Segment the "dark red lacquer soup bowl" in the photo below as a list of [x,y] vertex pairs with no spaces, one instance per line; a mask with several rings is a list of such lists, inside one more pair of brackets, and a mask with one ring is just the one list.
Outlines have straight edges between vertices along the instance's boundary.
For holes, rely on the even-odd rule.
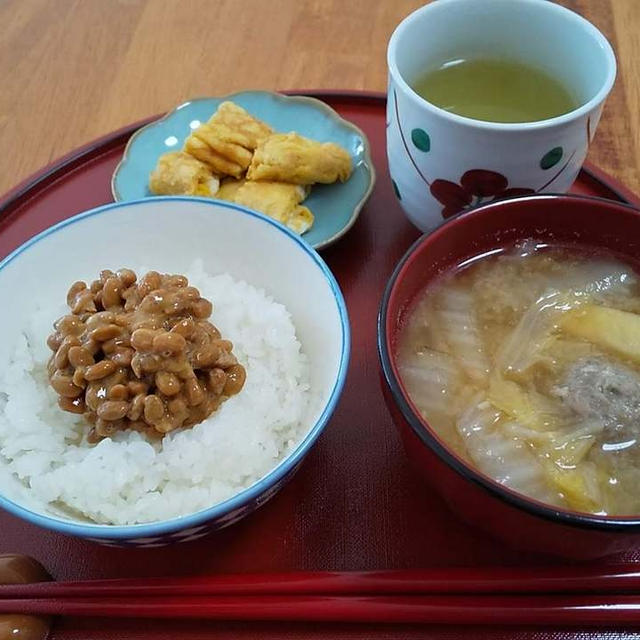
[[383,386],[388,407],[399,430],[409,459],[416,472],[441,494],[452,510],[469,523],[514,546],[570,558],[586,559],[606,556],[640,547],[640,516],[605,516],[571,511],[548,505],[513,491],[476,470],[453,451],[436,433],[411,402],[399,376],[396,355],[398,336],[415,299],[438,276],[475,256],[528,239],[554,244],[596,248],[610,252],[637,268],[640,263],[640,211],[632,207],[596,198],[552,195],[526,197],[492,203],[464,213],[449,221],[432,233],[421,238],[409,249],[396,268],[385,290],[378,321],[378,345],[384,378]]

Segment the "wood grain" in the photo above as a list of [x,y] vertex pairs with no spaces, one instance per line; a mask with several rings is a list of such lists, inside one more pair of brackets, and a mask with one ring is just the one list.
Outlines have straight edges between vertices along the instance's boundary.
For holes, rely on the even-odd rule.
[[[328,88],[386,90],[386,43],[395,25],[424,0],[285,0],[270,3],[263,0],[0,0],[0,150],[0,193],[73,148],[140,118],[167,110],[190,97],[221,94],[245,88],[287,89],[296,88]],[[640,193],[640,7],[637,0],[561,0],[561,4],[574,9],[596,24],[612,42],[619,61],[619,74],[590,153],[590,159]]]

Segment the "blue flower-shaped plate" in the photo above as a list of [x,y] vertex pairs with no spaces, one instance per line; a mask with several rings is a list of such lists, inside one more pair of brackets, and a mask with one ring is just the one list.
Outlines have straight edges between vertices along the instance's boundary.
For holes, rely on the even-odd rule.
[[148,189],[149,175],[162,153],[181,149],[190,132],[209,119],[223,101],[230,100],[241,106],[253,115],[269,124],[277,132],[295,131],[302,135],[321,142],[334,142],[348,150],[352,157],[354,171],[347,182],[328,185],[315,185],[305,203],[315,216],[314,225],[302,236],[313,248],[320,249],[336,241],[350,229],[373,189],[375,177],[368,140],[359,128],[342,118],[321,100],[302,96],[285,96],[277,93],[258,91],[247,91],[221,97],[195,99],[181,105],[162,118],[143,127],[130,138],[121,161],[115,170],[112,179],[112,193],[116,201],[126,201],[153,196]]

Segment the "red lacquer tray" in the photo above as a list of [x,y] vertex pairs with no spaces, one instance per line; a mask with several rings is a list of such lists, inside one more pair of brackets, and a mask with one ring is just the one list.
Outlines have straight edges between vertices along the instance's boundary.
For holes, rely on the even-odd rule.
[[[295,478],[267,505],[236,525],[196,542],[155,549],[114,549],[50,533],[0,512],[0,553],[15,552],[30,554],[43,562],[58,579],[64,579],[317,569],[352,570],[439,566],[540,564],[554,561],[508,549],[456,520],[436,495],[418,485],[409,472],[401,445],[382,400],[375,337],[376,315],[383,288],[396,262],[419,234],[405,219],[394,197],[386,169],[384,96],[375,94],[313,93],[364,130],[370,141],[379,179],[372,196],[350,233],[322,254],[343,288],[352,324],[352,359],[344,394],[333,419]],[[303,625],[188,622],[70,619],[57,621],[52,635],[53,639],[201,639],[296,638],[475,639],[551,639],[640,638],[640,633],[629,631],[532,630],[527,628]],[[143,123],[137,123],[76,151],[13,190],[0,203],[0,258],[37,232],[80,211],[111,201],[110,178],[130,134]],[[596,169],[588,168],[582,171],[573,191],[640,205],[640,199]],[[623,559],[640,562],[640,552]]]

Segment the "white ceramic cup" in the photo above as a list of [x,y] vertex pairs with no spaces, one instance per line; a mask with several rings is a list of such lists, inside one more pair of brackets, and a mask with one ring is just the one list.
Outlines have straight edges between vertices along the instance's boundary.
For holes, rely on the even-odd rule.
[[[600,117],[603,104],[614,83],[617,65],[612,48],[601,32],[581,16],[548,0],[436,0],[409,15],[395,29],[388,46],[387,150],[390,174],[397,197],[410,220],[423,231],[432,230],[450,216],[472,206],[500,198],[533,193],[566,192],[574,181],[583,163]],[[481,56],[523,62],[545,71],[560,81],[579,98],[579,106],[569,113],[545,120],[525,123],[496,123],[477,120],[453,114],[426,101],[411,88],[411,84],[427,70],[454,59],[474,58]]]

